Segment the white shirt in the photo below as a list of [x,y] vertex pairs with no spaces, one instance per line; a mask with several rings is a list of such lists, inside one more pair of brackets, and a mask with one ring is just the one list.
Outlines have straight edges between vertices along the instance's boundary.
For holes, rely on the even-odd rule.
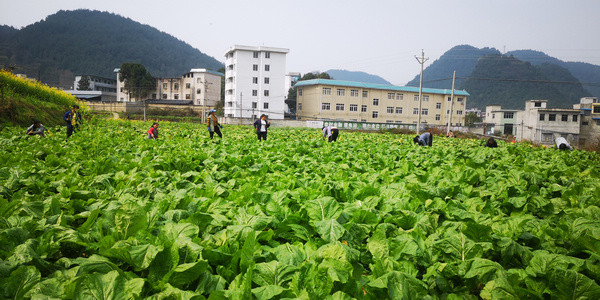
[[266,132],[266,124],[267,124],[266,120],[262,120],[261,118],[260,124],[261,122],[260,130],[258,131],[262,132]]

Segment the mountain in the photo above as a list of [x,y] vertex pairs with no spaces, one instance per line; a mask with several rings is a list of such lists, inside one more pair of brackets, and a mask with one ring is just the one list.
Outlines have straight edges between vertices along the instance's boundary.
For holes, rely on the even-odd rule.
[[116,76],[112,71],[125,62],[142,63],[153,76],[162,77],[171,77],[180,76],[193,68],[204,68],[216,70],[222,67],[222,63],[184,42],[152,27],[112,13],[86,10],[76,10],[74,11],[60,11],[41,21],[18,30],[7,26],[0,26],[0,65],[9,66],[16,66],[15,73],[24,73],[31,77],[40,78],[43,83],[67,88],[73,85],[74,74],[89,74],[112,78]]
[[390,85],[391,83],[379,76],[370,74],[364,72],[356,71],[350,71],[344,70],[332,69],[332,70],[325,71],[333,78],[337,80],[342,80],[349,81],[370,83],[379,84],[386,84]]
[[[456,70],[456,77],[468,77],[472,72],[481,57],[493,54],[500,54],[499,51],[493,48],[484,48],[480,49],[469,45],[460,45],[454,47],[446,52],[438,59],[424,69],[423,74],[424,86],[431,88],[451,89],[453,72]],[[407,86],[419,86],[420,75],[417,75],[413,80],[407,83]],[[457,87],[465,81],[457,78],[455,87]]]
[[581,62],[566,62],[549,56],[543,52],[531,50],[519,50],[506,53],[506,55],[512,55],[521,60],[529,62],[534,65],[538,65],[544,63],[550,63],[558,65],[565,68],[570,71],[571,74],[580,81],[584,83],[597,83],[595,84],[584,84],[584,86],[593,96],[600,96],[600,85],[597,84],[600,82],[600,66]]
[[508,109],[523,109],[525,100],[534,99],[544,99],[549,100],[548,107],[572,108],[572,104],[578,103],[581,97],[590,96],[590,94],[567,69],[555,64],[545,63],[536,66],[511,56],[497,54],[481,57],[467,80],[458,87],[467,90],[471,95],[468,101],[468,106],[484,109],[486,105],[499,104]]

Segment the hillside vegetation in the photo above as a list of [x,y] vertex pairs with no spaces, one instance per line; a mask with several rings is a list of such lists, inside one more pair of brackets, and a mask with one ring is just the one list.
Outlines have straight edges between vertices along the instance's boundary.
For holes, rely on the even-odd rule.
[[113,70],[125,62],[142,63],[154,76],[165,77],[179,76],[194,68],[219,69],[222,65],[218,60],[203,53],[186,43],[164,32],[112,13],[86,10],[60,11],[41,21],[18,30],[7,26],[0,26],[0,65],[16,65],[15,72],[24,73],[47,84],[69,88],[73,85],[74,78],[73,74],[89,74],[114,78]]
[[50,126],[63,124],[63,113],[67,111],[71,105],[76,104],[82,105],[71,95],[67,93],[37,82],[18,77],[7,71],[0,71],[0,123],[7,123],[25,126],[31,124],[33,119],[38,119],[45,125]]

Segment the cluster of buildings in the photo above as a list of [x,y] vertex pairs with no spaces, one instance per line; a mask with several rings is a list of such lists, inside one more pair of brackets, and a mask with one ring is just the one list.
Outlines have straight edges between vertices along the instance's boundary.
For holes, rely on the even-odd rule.
[[524,110],[503,109],[498,105],[486,106],[484,127],[485,132],[489,134],[512,135],[517,141],[528,140],[540,144],[553,144],[555,139],[560,136],[564,137],[572,144],[581,146],[598,142],[600,135],[600,104],[597,97],[584,97],[570,109],[560,108],[547,108],[547,100],[530,100],[526,101]]
[[221,84],[224,79],[224,113],[226,118],[254,119],[265,113],[272,119],[285,119],[290,111],[285,102],[290,88],[296,86],[296,119],[310,121],[324,121],[354,128],[357,124],[412,125],[417,124],[420,116],[421,125],[430,126],[465,126],[465,115],[473,112],[484,119],[484,133],[489,134],[514,136],[518,140],[527,140],[542,144],[551,144],[557,136],[564,136],[571,144],[580,145],[597,141],[600,134],[600,103],[593,97],[584,98],[571,109],[547,108],[547,100],[527,100],[524,110],[503,109],[500,105],[489,105],[484,112],[474,109],[466,110],[466,103],[469,95],[466,91],[458,90],[422,88],[422,98],[419,100],[419,88],[413,87],[376,84],[329,79],[318,79],[299,81],[300,73],[286,73],[286,56],[290,49],[270,47],[234,45],[225,52],[225,74],[205,69],[193,69],[179,77],[157,79],[156,88],[146,99],[132,99],[119,78],[119,69],[115,69],[116,79],[85,75],[76,75],[75,88],[83,76],[88,76],[89,90],[70,90],[78,99],[127,102],[144,100],[148,103],[199,106],[213,109],[221,99]]

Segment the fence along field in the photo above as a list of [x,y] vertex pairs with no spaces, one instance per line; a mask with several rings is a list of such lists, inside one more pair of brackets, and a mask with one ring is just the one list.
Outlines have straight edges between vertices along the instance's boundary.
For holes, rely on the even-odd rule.
[[435,138],[433,148],[413,146],[412,136],[353,132],[342,132],[338,143],[324,143],[319,129],[270,129],[267,142],[258,143],[252,127],[224,126],[224,138],[210,141],[204,125],[162,122],[158,141],[144,138],[151,122],[92,120],[65,142],[64,132],[53,132],[47,139],[24,137],[23,128],[8,128],[0,131],[0,290],[3,298],[41,297],[87,298],[99,295],[123,298],[252,298],[263,299],[298,298],[374,299],[387,298],[477,299],[534,298],[600,298],[600,225],[598,220],[600,185],[598,154],[582,151],[564,152],[522,144],[502,143],[498,149],[483,148],[480,140]]

